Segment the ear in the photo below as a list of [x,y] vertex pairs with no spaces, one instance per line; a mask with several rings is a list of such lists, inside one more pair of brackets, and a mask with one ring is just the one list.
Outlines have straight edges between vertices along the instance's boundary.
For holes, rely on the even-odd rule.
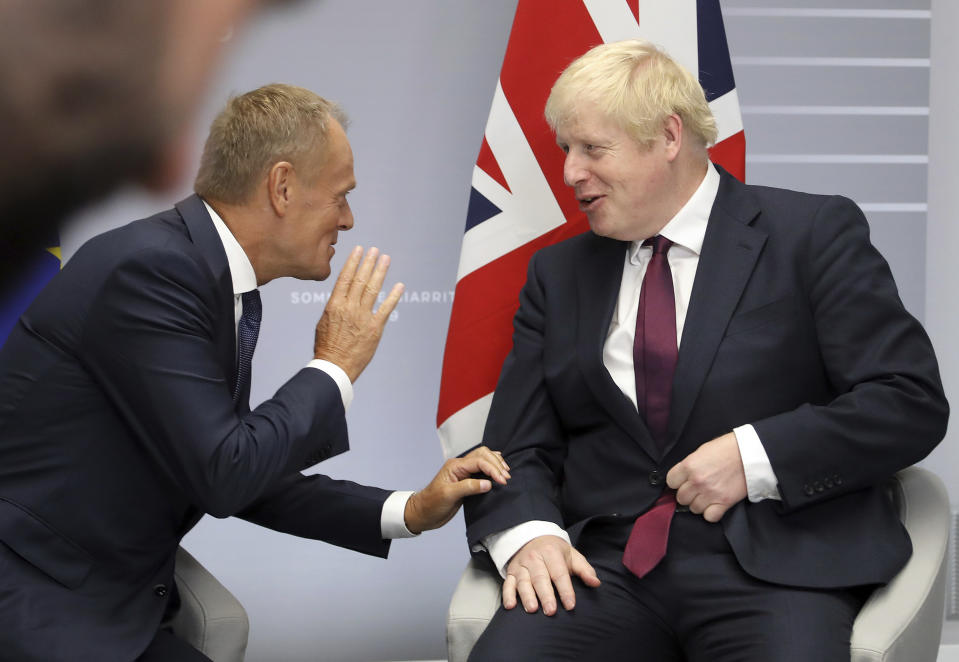
[[681,117],[677,114],[672,114],[666,120],[663,131],[667,159],[671,162],[679,155],[682,146],[683,132],[683,123]]
[[276,215],[282,217],[286,215],[291,203],[296,181],[292,164],[282,161],[274,164],[269,170],[267,176],[267,191],[271,205]]

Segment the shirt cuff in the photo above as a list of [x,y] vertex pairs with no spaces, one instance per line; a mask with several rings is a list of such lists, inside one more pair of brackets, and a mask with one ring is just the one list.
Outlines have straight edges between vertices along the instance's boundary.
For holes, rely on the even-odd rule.
[[[546,535],[553,535],[561,538],[569,544],[570,538],[566,531],[553,522],[547,521],[534,520],[525,522],[500,532],[489,535],[482,539],[482,547],[485,547],[502,578],[506,577],[505,569],[512,557],[528,542],[535,538]],[[480,551],[479,545],[472,551]]]
[[763,445],[752,425],[747,424],[736,428],[733,431],[737,441],[743,465],[747,488],[747,495],[750,502],[759,502],[766,499],[781,500],[781,496],[778,489],[778,481]]
[[347,411],[353,399],[353,388],[352,383],[346,373],[338,366],[330,361],[319,359],[313,359],[307,365],[307,367],[318,369],[329,375],[335,382],[339,388],[344,407],[344,411]]
[[396,491],[389,495],[383,505],[381,516],[381,533],[384,540],[415,537],[419,535],[409,531],[405,524],[405,508],[408,501],[414,492],[410,491]]

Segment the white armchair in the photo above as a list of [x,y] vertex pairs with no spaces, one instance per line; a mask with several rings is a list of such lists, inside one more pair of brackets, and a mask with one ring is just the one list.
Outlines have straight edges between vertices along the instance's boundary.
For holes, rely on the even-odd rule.
[[933,473],[919,467],[912,467],[898,473],[890,485],[891,494],[913,543],[913,555],[902,570],[889,584],[876,590],[864,605],[855,622],[851,640],[851,662],[933,662],[937,660],[942,629],[945,600],[945,577],[950,520],[949,496],[941,480]]
[[[876,590],[866,602],[855,622],[851,639],[851,662],[936,662],[943,622],[946,562],[950,521],[949,498],[942,481],[930,471],[917,467],[911,467],[900,472],[890,481],[889,490],[913,543],[913,554],[907,564],[889,584]],[[486,627],[499,605],[501,584],[499,575],[492,566],[475,560],[469,562],[455,590],[449,610],[447,629],[449,662],[465,662],[473,646]]]
[[181,600],[181,606],[171,623],[174,633],[215,662],[243,662],[249,633],[249,623],[247,615],[241,603],[208,571],[191,555],[181,547],[177,551],[175,567],[175,579]]

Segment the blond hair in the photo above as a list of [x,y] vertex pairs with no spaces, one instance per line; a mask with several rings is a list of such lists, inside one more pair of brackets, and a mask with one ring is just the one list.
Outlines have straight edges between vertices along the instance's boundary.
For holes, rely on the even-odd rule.
[[638,143],[648,146],[659,135],[668,117],[674,113],[682,119],[684,132],[693,136],[705,148],[713,145],[717,137],[716,124],[702,89],[696,78],[663,51],[649,42],[637,39],[603,44],[595,47],[571,63],[562,73],[553,86],[545,108],[546,120],[554,131],[562,124],[574,119],[578,108],[584,103],[592,104],[631,135]]
[[348,123],[346,115],[339,106],[302,87],[275,83],[232,98],[213,121],[206,141],[194,187],[195,192],[203,198],[233,204],[248,202],[259,181],[276,162],[287,161],[308,174],[322,164],[312,154],[323,156],[330,118],[335,119],[345,129]]

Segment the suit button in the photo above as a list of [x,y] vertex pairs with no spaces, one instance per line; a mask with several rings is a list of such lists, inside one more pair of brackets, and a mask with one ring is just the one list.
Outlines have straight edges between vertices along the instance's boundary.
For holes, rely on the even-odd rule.
[[659,469],[653,469],[648,476],[649,484],[652,486],[658,486],[662,484],[664,480],[662,473]]
[[805,484],[803,488],[803,492],[808,496],[812,496],[815,492],[814,488],[810,485],[809,484]]
[[843,483],[841,477],[837,474],[832,477],[833,483],[837,486],[841,486]]
[[815,481],[813,485],[815,492],[819,493],[823,492],[825,488],[824,488],[823,484],[819,481]]
[[828,477],[824,479],[823,483],[827,489],[830,489],[834,487],[834,483],[832,479],[833,478]]
[[162,584],[158,584],[153,587],[154,594],[159,597],[164,597],[168,594],[168,589],[166,585]]

